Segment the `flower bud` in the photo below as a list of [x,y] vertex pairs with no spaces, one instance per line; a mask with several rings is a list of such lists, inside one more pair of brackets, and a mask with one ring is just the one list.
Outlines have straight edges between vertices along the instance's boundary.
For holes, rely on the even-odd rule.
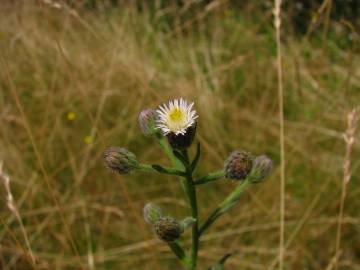
[[192,143],[196,133],[196,123],[193,125],[188,127],[185,132],[184,134],[180,134],[176,135],[176,134],[171,132],[166,135],[168,141],[170,145],[173,149],[177,149],[182,150],[180,149],[185,149],[191,146]]
[[158,131],[157,127],[156,126],[156,122],[158,117],[156,111],[152,109],[146,109],[140,112],[138,119],[141,131],[146,136],[151,136],[157,133]]
[[183,231],[183,229],[181,225],[175,218],[169,217],[161,217],[159,220],[154,223],[153,228],[153,229],[155,233],[158,237],[160,239],[167,242],[171,242],[174,241],[179,238]]
[[158,206],[151,203],[147,203],[144,208],[143,210],[144,216],[144,218],[146,222],[152,224],[159,220],[161,217],[161,210]]
[[229,179],[231,179],[242,180],[246,178],[250,172],[252,168],[253,160],[253,158],[251,154],[245,151],[239,150],[235,150],[237,151],[233,151],[225,162],[224,167],[225,173],[225,177]]
[[103,154],[103,158],[105,162],[106,167],[107,167],[111,170],[119,173],[120,174],[126,174],[130,173],[133,169],[135,169],[139,167],[139,163],[137,160],[136,156],[131,152],[124,148],[116,147],[111,147],[107,149],[106,149]]
[[272,160],[265,155],[260,155],[262,156],[257,156],[254,160],[252,169],[249,177],[251,182],[255,183],[263,181],[270,173],[272,169],[273,165],[273,164]]

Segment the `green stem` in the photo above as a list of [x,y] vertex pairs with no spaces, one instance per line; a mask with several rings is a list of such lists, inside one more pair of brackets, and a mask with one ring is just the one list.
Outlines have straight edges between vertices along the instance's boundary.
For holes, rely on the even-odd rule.
[[[196,221],[192,226],[192,239],[191,264],[190,269],[194,270],[196,269],[198,253],[199,243],[198,211],[197,202],[196,190],[195,183],[192,176],[192,171],[186,168],[191,168],[188,155],[186,150],[181,151],[184,157],[186,162],[182,163],[174,154],[165,137],[161,137],[163,138],[158,138],[158,142],[160,146],[172,162],[175,168],[182,171],[186,169],[186,175],[185,179],[181,179],[182,188],[183,188],[189,200],[191,209],[191,215]],[[174,252],[173,247],[170,246]]]
[[222,215],[230,210],[236,205],[240,198],[242,194],[247,188],[251,183],[251,182],[247,179],[238,185],[238,186],[230,195],[225,198],[223,202],[221,202],[217,208],[213,211],[204,223],[200,228],[199,232],[199,236],[201,236],[218,218]]
[[[171,147],[167,141],[165,137],[159,137],[161,138],[157,138],[157,141],[164,152],[169,158],[175,168],[181,171],[183,171],[186,169],[182,162],[176,158]],[[185,182],[186,182],[185,179],[181,178],[180,179],[181,185],[185,193],[188,194],[187,188]]]
[[229,205],[239,200],[242,194],[248,187],[251,183],[248,178],[243,181],[243,182],[239,184],[235,190],[219,205],[221,209],[227,211],[231,209],[232,207],[228,209]]
[[[191,206],[191,210],[192,216],[197,221],[193,224],[192,231],[192,257],[191,255],[192,261],[192,269],[196,269],[196,265],[197,261],[199,244],[199,238],[198,217],[198,211],[197,204],[196,191],[195,187],[191,181],[189,184],[189,197]],[[192,182],[192,178],[191,177],[188,181],[189,183],[190,179]]]
[[219,215],[221,209],[218,207],[212,212],[205,222],[205,223],[200,227],[199,232],[200,237],[208,228],[209,227],[213,224]]
[[[191,213],[192,217],[197,221],[193,224],[192,231],[192,240],[191,265],[191,269],[195,270],[196,268],[198,255],[199,241],[198,213],[197,200],[195,183],[194,182],[191,171],[188,171],[187,173],[186,182],[185,186],[186,184],[187,193],[189,200],[191,208]],[[189,160],[188,155],[186,150],[182,151],[182,152],[188,164],[186,165],[189,165]]]
[[[191,208],[192,217],[196,219],[196,222],[192,226],[192,249],[191,258],[189,264],[191,270],[196,270],[196,265],[198,249],[198,244],[199,240],[198,235],[198,221],[196,191],[194,186],[191,172],[187,171],[185,179],[180,178],[182,187],[190,202]],[[172,163],[175,168],[182,171],[186,170],[188,164],[184,164],[173,154],[173,150],[164,137],[162,137],[157,140],[164,153],[168,156]],[[174,246],[170,245],[173,252],[178,256],[175,252]],[[185,156],[188,163],[188,156],[185,150]]]
[[173,164],[175,168],[180,169],[180,170],[185,168],[184,167],[183,165],[175,156],[165,137],[162,137],[157,140],[160,146],[165,153],[169,158]]

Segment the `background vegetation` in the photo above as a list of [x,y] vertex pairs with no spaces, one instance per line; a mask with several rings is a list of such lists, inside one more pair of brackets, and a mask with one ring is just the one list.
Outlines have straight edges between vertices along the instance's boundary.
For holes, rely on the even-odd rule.
[[[233,252],[226,269],[275,269],[278,255],[280,191],[279,168],[280,157],[275,35],[271,1],[184,1],[140,1],[136,3],[95,1],[54,2],[44,1],[1,2],[0,13],[0,158],[11,179],[12,190],[39,269],[179,269],[179,264],[165,246],[155,239],[142,217],[142,208],[147,201],[158,203],[170,213],[180,217],[188,212],[180,186],[175,179],[139,173],[124,177],[111,174],[103,166],[101,158],[103,149],[111,145],[126,146],[142,160],[167,164],[156,145],[140,133],[137,122],[138,113],[144,108],[153,107],[169,99],[182,96],[195,101],[199,116],[197,140],[201,142],[206,163],[201,164],[202,170],[218,170],[232,149],[245,149],[256,154],[266,153],[274,160],[275,168],[271,178],[264,184],[252,187],[236,208],[213,227],[204,238],[200,255],[200,269],[204,269],[227,252]],[[329,1],[285,1],[282,28],[286,164],[285,225],[285,269],[332,269],[334,257],[345,148],[342,134],[347,128],[346,117],[349,111],[360,103],[359,31],[355,6]],[[339,269],[360,269],[359,132],[357,132],[352,157],[352,175],[345,204]],[[5,190],[1,189],[0,219],[0,269],[32,269],[19,223],[6,206]],[[223,181],[202,188],[199,194],[201,218],[206,217],[220,200],[234,188],[234,183]],[[184,244],[189,245],[188,233],[184,235]]]

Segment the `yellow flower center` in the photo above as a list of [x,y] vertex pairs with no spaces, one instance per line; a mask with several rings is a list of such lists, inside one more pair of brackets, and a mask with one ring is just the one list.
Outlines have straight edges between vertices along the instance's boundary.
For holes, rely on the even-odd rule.
[[170,113],[169,116],[172,121],[177,122],[182,121],[184,116],[183,111],[178,108],[174,108]]

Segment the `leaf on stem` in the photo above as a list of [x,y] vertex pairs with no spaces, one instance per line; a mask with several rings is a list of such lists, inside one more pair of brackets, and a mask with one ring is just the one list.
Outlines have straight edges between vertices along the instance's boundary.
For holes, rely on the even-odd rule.
[[191,265],[191,261],[189,257],[186,256],[185,252],[181,246],[175,241],[173,242],[169,242],[168,244],[170,248],[176,256],[185,266],[189,267]]
[[190,168],[191,166],[191,168],[192,173],[195,169],[197,165],[200,158],[201,153],[200,148],[200,143],[197,144],[196,154],[192,162]]
[[189,171],[190,167],[189,169],[189,164],[187,159],[188,158],[184,156],[181,152],[177,150],[173,150],[173,153],[176,158],[180,161],[181,161],[184,166],[186,169],[187,170]]
[[217,264],[209,268],[208,270],[224,270],[224,265],[226,261],[231,255],[231,253],[227,253],[229,254],[224,255]]
[[158,172],[163,173],[168,173],[168,171],[163,167],[159,165],[154,164],[150,166],[152,167],[152,168]]
[[160,173],[168,174],[180,176],[185,176],[187,175],[183,172],[179,171],[175,169],[171,169],[162,167],[161,165],[154,164],[150,166],[155,170]]

